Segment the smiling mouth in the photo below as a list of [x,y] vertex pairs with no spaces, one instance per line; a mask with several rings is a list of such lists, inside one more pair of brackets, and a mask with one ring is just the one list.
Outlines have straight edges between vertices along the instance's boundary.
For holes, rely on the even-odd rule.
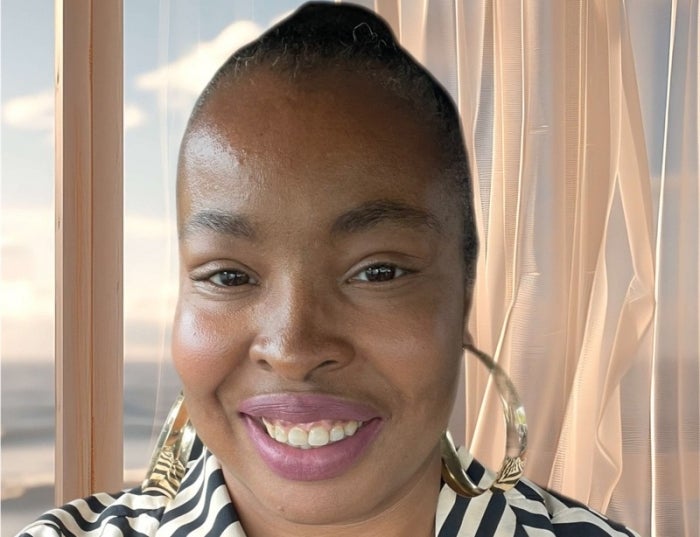
[[321,393],[283,393],[254,395],[240,402],[237,409],[254,447],[267,467],[281,478],[294,481],[315,481],[329,479],[342,475],[358,462],[372,445],[382,429],[386,419],[373,406],[358,401]]
[[269,437],[279,443],[300,449],[314,449],[338,442],[354,435],[362,427],[364,422],[356,420],[323,420],[306,423],[293,423],[288,421],[262,417],[261,421]]

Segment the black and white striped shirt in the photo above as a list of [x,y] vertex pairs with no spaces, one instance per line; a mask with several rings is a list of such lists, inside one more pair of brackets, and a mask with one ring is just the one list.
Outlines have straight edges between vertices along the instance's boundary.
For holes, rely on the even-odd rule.
[[[47,512],[20,533],[21,537],[87,536],[162,537],[246,537],[229,495],[218,460],[207,449],[199,449],[189,464],[186,475],[173,501],[155,493],[143,493],[139,487],[113,495],[103,493],[72,502],[63,507]],[[435,527],[435,537],[519,537],[536,536],[583,537],[636,536],[637,534],[578,503],[546,490],[526,480],[521,480],[515,488],[504,494],[488,492],[476,498],[466,499],[458,496],[444,483],[438,499]],[[475,482],[490,480],[481,464],[468,457],[467,472]]]

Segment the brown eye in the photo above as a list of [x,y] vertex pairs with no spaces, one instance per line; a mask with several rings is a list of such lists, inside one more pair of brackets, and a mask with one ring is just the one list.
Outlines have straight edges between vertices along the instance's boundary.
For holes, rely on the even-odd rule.
[[245,285],[251,282],[250,276],[244,272],[231,270],[233,271],[220,271],[210,277],[209,281],[218,286],[225,287],[231,287]]
[[359,272],[353,279],[358,281],[375,282],[383,282],[393,280],[406,274],[406,271],[394,265],[386,264],[379,264],[377,265],[373,265],[366,268]]

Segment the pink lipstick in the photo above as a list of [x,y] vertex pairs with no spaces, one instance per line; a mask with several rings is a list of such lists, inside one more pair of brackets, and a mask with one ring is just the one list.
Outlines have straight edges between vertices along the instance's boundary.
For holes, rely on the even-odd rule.
[[[385,422],[378,412],[368,405],[322,394],[271,394],[251,397],[242,402],[238,408],[251,440],[263,460],[273,472],[286,479],[300,481],[310,481],[328,479],[339,476],[353,466],[371,444]],[[308,431],[309,444],[295,438],[300,435],[304,440]],[[313,444],[318,436],[322,438],[320,447]],[[336,435],[334,442],[328,442],[328,432],[332,438]],[[277,434],[271,434],[270,423],[277,423],[271,427]],[[348,434],[342,435],[343,423]],[[340,438],[336,433],[340,429]]]

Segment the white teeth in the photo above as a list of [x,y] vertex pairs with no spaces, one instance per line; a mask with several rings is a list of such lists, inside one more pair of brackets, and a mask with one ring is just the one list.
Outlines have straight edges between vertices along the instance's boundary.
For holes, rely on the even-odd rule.
[[340,425],[335,425],[331,430],[329,434],[329,438],[331,442],[333,442],[341,440],[345,437],[344,428]]
[[310,429],[308,435],[308,444],[311,446],[323,446],[329,443],[330,437],[329,432],[324,428],[320,426],[315,426]]
[[307,432],[302,429],[298,427],[293,427],[288,434],[288,439],[287,443],[293,446],[298,447],[302,447],[308,444],[308,436]]
[[344,432],[346,436],[353,436],[357,430],[359,426],[358,422],[352,421],[350,421],[344,425]]
[[268,433],[271,437],[275,437],[274,430],[275,426],[270,423],[269,421],[264,418],[263,417],[262,421]]
[[353,420],[340,422],[336,421],[324,420],[310,424],[293,424],[279,420],[273,420],[266,418],[262,418],[262,422],[269,436],[278,442],[302,449],[308,449],[325,446],[331,443],[340,441],[347,437],[354,435],[363,423]]
[[288,439],[288,435],[284,428],[278,425],[276,425],[274,431],[274,435],[269,435],[272,436],[277,441],[281,443],[287,443]]

